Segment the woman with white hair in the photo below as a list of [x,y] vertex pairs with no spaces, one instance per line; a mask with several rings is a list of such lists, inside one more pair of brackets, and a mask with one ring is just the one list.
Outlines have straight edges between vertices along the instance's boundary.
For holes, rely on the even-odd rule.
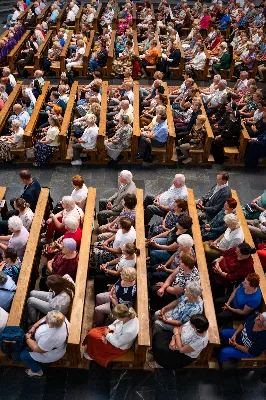
[[232,359],[250,358],[259,357],[266,349],[266,312],[258,314],[254,313],[244,322],[236,329],[225,329],[220,332],[220,336],[222,347],[219,356],[218,360],[220,364],[221,364]]
[[13,234],[5,236],[0,236],[0,246],[1,252],[9,247],[14,249],[17,251],[17,255],[20,259],[22,262],[27,242],[28,241],[29,233],[25,227],[24,227],[21,219],[17,216],[13,216],[9,218],[8,223],[8,227],[9,231]]
[[228,214],[224,216],[224,221],[227,228],[225,232],[218,238],[214,241],[209,241],[203,242],[206,257],[207,261],[211,261],[220,256],[227,250],[236,247],[244,241],[244,235],[238,216],[234,214]]
[[173,331],[174,327],[180,326],[188,321],[192,315],[199,314],[203,314],[203,301],[201,297],[202,293],[202,290],[199,282],[195,281],[189,281],[186,286],[184,293],[179,299],[175,300],[161,309],[157,311],[154,316],[155,322],[154,321],[153,335],[157,332],[166,330],[167,331]]
[[1,136],[0,139],[0,159],[7,161],[13,160],[14,156],[11,152],[12,147],[13,148],[19,148],[24,146],[23,139],[24,131],[18,119],[14,119],[12,120],[11,129],[11,135],[9,136]]
[[84,213],[81,208],[76,205],[74,199],[70,196],[64,196],[62,199],[62,204],[63,210],[56,214],[51,213],[49,218],[46,222],[48,226],[45,235],[44,235],[46,239],[41,242],[43,243],[51,241],[55,232],[66,233],[65,222],[66,217],[75,217],[78,221],[81,228],[83,224]]
[[39,363],[51,363],[57,361],[63,357],[66,351],[67,340],[69,333],[69,322],[61,312],[53,310],[49,312],[46,316],[34,324],[25,336],[27,348],[23,349],[19,356],[21,360],[28,368],[26,371],[27,375],[31,377],[36,376],[43,377],[43,372]]
[[64,223],[66,231],[65,234],[60,237],[56,242],[61,246],[63,239],[67,239],[69,238],[74,239],[77,245],[78,250],[79,249],[82,237],[82,229],[80,228],[80,224],[78,219],[74,216],[70,216],[65,218]]
[[204,103],[208,102],[212,95],[214,95],[215,91],[218,89],[218,85],[221,80],[221,76],[219,74],[215,74],[213,78],[213,82],[210,86],[210,87],[206,89],[200,90],[200,96],[203,102]]
[[72,146],[73,150],[73,158],[71,164],[74,165],[82,165],[82,160],[81,162],[80,156],[83,150],[86,149],[92,149],[96,146],[99,129],[97,125],[96,124],[96,117],[94,114],[90,114],[86,116],[86,120],[87,127],[84,131],[81,137],[77,139],[77,143]]

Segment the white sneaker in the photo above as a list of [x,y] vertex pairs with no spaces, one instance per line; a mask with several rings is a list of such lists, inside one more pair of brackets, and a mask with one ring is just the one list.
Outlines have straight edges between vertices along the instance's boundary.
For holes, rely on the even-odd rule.
[[93,359],[89,357],[88,353],[84,352],[83,357],[88,360],[92,361]]
[[72,161],[71,164],[72,165],[76,166],[74,165],[78,166],[76,165],[82,165],[82,161],[80,160],[74,160],[76,161]]

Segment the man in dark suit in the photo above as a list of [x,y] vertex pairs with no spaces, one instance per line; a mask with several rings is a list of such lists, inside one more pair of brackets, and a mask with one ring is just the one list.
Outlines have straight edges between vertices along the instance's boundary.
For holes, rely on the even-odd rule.
[[228,172],[219,172],[217,175],[217,183],[203,196],[197,202],[198,215],[200,220],[204,221],[209,221],[218,214],[218,212],[222,209],[227,198],[231,198],[232,196],[231,189],[228,184],[229,176]]

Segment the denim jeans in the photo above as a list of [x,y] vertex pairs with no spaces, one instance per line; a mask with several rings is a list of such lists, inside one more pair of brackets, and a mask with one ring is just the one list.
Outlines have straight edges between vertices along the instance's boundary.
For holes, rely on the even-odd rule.
[[[246,358],[254,358],[254,357],[239,350],[234,348],[235,347],[229,346],[231,347],[223,347],[219,355],[219,363],[223,363],[227,361],[231,358],[237,358],[235,359]],[[236,329],[225,329],[221,331],[220,332],[221,345],[225,346],[229,344],[229,340],[233,335],[236,331]]]
[[[166,250],[158,249],[154,247],[155,248],[151,248],[150,253],[150,261],[151,265],[162,263],[166,261],[168,261],[172,254]],[[159,244],[164,245],[167,243],[167,238],[157,238],[156,237],[155,242]]]
[[35,373],[39,373],[43,371],[42,370],[38,363],[31,357],[30,352],[26,349],[24,349],[20,354],[20,359],[27,367],[31,369],[31,371]]
[[89,62],[89,69],[92,74],[99,65],[97,61],[93,59],[90,59]]

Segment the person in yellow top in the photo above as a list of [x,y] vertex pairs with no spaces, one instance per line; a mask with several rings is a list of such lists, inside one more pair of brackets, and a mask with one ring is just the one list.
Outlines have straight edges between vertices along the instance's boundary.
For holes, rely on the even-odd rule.
[[147,66],[151,66],[156,64],[158,55],[157,42],[156,40],[152,40],[149,48],[144,54],[140,56],[141,70],[143,74],[142,77],[147,77],[146,71],[145,68]]
[[51,115],[48,119],[49,126],[47,131],[45,137],[38,141],[35,146],[35,160],[34,166],[40,166],[44,164],[51,158],[52,154],[58,145],[58,135],[60,131],[61,124],[59,120],[56,116]]

